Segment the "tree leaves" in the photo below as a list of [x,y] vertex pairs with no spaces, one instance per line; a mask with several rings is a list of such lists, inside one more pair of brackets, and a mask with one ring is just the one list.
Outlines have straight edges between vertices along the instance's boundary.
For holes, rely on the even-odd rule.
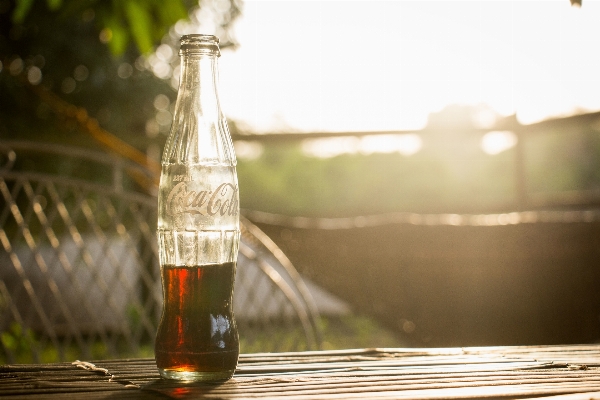
[[[33,4],[35,0],[16,0],[16,6],[13,12],[12,18],[14,23],[22,23],[30,11]],[[62,5],[62,0],[47,0],[46,2],[49,9],[52,11],[58,10]]]
[[159,25],[154,28],[151,13],[151,6],[148,2],[131,0],[124,2],[117,2],[123,5],[129,26],[131,32],[138,48],[143,53],[149,53],[153,47],[153,29],[160,29]]
[[159,0],[159,6],[155,8],[158,13],[158,17],[163,25],[172,25],[176,22],[180,20],[188,18],[188,10],[185,4],[181,1],[175,1],[171,3],[169,7],[162,7]]
[[[63,0],[46,0],[47,10],[58,14],[72,14],[76,8],[80,13],[87,9],[92,9],[97,17],[99,33],[102,41],[107,44],[113,55],[118,56],[124,54],[130,44],[134,44],[140,53],[145,54],[150,53],[154,47],[175,23],[180,20],[188,17],[188,9],[193,6],[186,0],[170,0],[166,2],[157,0],[114,0],[110,2],[93,0],[83,1],[77,3],[63,2]],[[31,11],[35,0],[17,0],[12,15],[13,24],[23,24]]]
[[172,0],[168,2],[160,2],[153,0],[131,0],[125,1],[113,0],[108,10],[102,14],[101,23],[104,27],[111,30],[112,35],[108,43],[112,53],[117,56],[122,55],[132,40],[140,53],[145,54],[150,53],[170,27],[175,24],[178,20],[188,18],[187,9],[181,0]]
[[29,12],[35,0],[17,0],[15,8],[13,12],[12,19],[13,17],[13,22],[18,23],[22,23]]
[[62,5],[62,0],[47,0],[47,4],[49,9],[53,11],[58,10]]
[[103,19],[105,27],[101,33],[101,36],[107,44],[112,54],[118,56],[123,54],[126,50],[130,40],[129,33],[125,26],[123,24],[121,19],[113,15],[109,15]]

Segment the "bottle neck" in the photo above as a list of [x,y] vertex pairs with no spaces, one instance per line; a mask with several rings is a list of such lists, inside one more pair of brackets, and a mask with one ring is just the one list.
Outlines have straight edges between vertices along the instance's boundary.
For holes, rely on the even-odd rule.
[[218,94],[218,68],[216,55],[196,54],[183,54],[181,57],[181,77],[179,87],[179,105],[190,102],[194,103],[194,109],[204,118],[221,118],[220,104]]
[[162,160],[163,165],[170,164],[194,164],[235,166],[236,162],[232,143],[226,121],[221,110],[217,87],[218,81],[218,68],[217,61],[218,53],[208,51],[200,53],[194,49],[181,52],[181,74],[179,88],[172,126],[165,147]]

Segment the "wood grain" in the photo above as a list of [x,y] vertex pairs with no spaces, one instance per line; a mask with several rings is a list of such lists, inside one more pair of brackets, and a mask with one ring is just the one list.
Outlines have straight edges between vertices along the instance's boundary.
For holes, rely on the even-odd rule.
[[338,399],[342,398],[389,399],[542,398],[549,396],[558,399],[600,398],[600,345],[572,345],[567,346],[537,346],[423,349],[365,349],[287,353],[244,354],[240,356],[238,368],[233,378],[226,382],[211,384],[184,383],[160,379],[153,359],[139,359],[92,361],[93,367],[88,364],[67,363],[32,365],[5,365],[0,367],[0,397],[20,399],[48,398],[63,399],[75,398],[106,399],[154,399],[163,398],[190,399],[194,398],[225,399],[279,398],[292,399]]

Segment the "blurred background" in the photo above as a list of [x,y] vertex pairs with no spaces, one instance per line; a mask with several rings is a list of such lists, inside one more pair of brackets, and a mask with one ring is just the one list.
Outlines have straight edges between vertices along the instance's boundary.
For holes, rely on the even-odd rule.
[[[0,0],[0,142],[19,140],[71,145],[118,154],[155,169],[170,127],[179,78],[178,39],[185,33],[212,33],[221,37],[220,98],[236,147],[242,214],[265,232],[289,258],[303,278],[327,294],[321,303],[324,348],[402,346],[453,346],[576,343],[600,340],[600,57],[596,49],[600,33],[600,1],[294,1],[182,0],[160,3],[143,0],[120,2],[46,0]],[[53,169],[64,174],[77,173],[98,181],[111,179],[95,169],[33,159],[18,162],[19,170]],[[2,336],[10,345],[22,332],[13,325]],[[131,181],[129,189],[154,194],[152,187]],[[8,207],[4,206],[0,222],[8,225]]]

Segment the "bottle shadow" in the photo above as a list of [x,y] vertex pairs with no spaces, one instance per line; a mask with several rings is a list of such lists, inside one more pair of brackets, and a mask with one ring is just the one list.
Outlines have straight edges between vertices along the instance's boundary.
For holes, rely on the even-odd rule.
[[149,394],[157,394],[163,396],[154,398],[186,399],[192,399],[202,398],[207,395],[220,397],[239,393],[234,379],[212,382],[190,382],[162,379],[156,379],[145,384],[140,387],[140,391]]

